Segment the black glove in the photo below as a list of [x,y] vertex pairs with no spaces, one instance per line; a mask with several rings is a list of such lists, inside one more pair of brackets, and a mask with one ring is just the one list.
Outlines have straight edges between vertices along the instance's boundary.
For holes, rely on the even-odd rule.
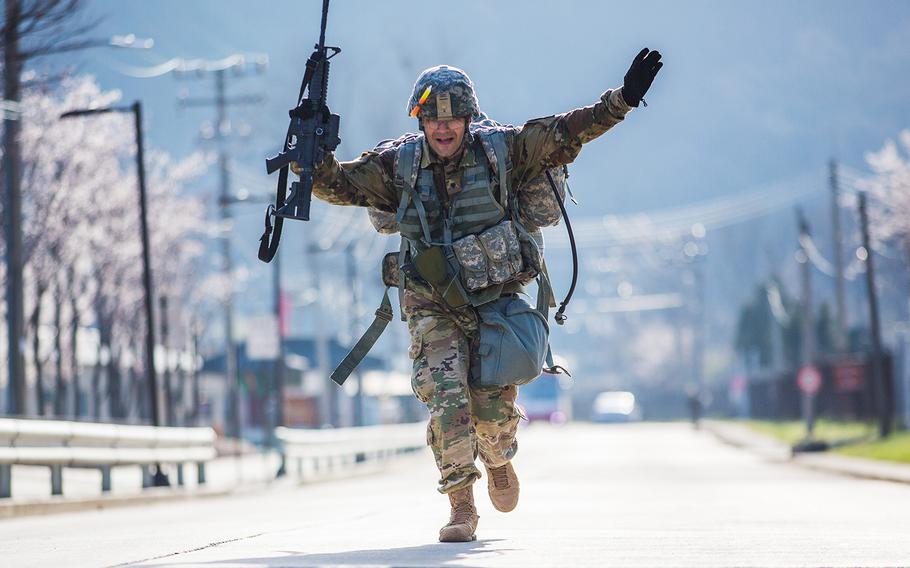
[[657,51],[651,51],[644,47],[634,59],[624,78],[624,84],[621,92],[624,100],[629,106],[637,107],[650,87],[657,73],[664,64],[660,62],[661,54]]

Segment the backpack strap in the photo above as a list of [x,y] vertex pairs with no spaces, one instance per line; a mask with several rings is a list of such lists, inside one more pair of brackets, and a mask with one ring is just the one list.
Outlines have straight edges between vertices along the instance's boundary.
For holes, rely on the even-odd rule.
[[478,130],[475,134],[480,140],[488,161],[493,171],[499,177],[500,195],[500,203],[504,209],[508,210],[509,206],[510,189],[508,181],[508,176],[511,171],[511,162],[507,144],[505,131],[501,129],[489,128]]
[[396,155],[396,173],[395,184],[401,191],[401,197],[396,215],[396,220],[400,224],[411,201],[413,201],[419,218],[424,238],[428,245],[431,241],[431,237],[425,208],[422,201],[416,194],[415,188],[419,171],[419,166],[421,158],[423,136],[418,137],[399,146]]
[[386,287],[383,299],[376,311],[374,320],[366,331],[338,366],[331,374],[331,380],[341,386],[367,354],[384,331],[394,316],[388,294],[389,287]]

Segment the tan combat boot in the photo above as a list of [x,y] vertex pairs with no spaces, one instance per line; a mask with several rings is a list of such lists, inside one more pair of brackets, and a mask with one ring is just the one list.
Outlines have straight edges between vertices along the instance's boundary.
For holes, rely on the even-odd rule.
[[475,532],[479,518],[473,501],[473,485],[448,493],[451,506],[451,513],[449,523],[440,529],[439,542],[467,542],[476,540]]
[[503,466],[495,468],[485,466],[488,476],[488,491],[492,503],[497,510],[503,512],[510,512],[516,507],[519,495],[519,481],[510,462]]

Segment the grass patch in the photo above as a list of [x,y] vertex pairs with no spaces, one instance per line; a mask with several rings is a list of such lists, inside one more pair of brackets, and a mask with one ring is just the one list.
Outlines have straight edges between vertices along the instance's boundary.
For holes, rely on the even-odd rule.
[[[813,439],[821,441],[832,442],[861,438],[875,435],[877,429],[872,424],[860,422],[849,422],[833,421],[824,419],[816,421],[813,433]],[[785,443],[792,445],[806,439],[806,430],[804,421],[778,421],[746,420],[744,424],[757,431],[775,438]]]
[[842,447],[835,450],[840,454],[857,457],[898,462],[906,463],[910,463],[910,432],[903,431],[893,434],[885,440],[880,440]]
[[[885,440],[874,440],[837,447],[833,451],[842,455],[910,464],[910,431],[898,431]],[[818,420],[815,425],[812,439],[829,442],[837,442],[867,438],[874,438],[877,434],[877,426],[871,423]],[[756,431],[779,440],[789,445],[793,445],[804,440],[806,435],[805,423],[801,421],[779,421],[743,420],[743,424]]]

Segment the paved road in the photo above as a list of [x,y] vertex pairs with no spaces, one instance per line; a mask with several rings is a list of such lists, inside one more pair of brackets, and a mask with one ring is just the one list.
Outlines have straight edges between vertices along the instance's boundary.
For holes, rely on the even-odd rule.
[[435,537],[447,514],[445,498],[434,493],[435,471],[427,454],[408,457],[380,474],[297,487],[288,483],[250,494],[129,508],[0,521],[0,557],[4,566],[108,566],[117,565],[231,568],[235,567],[390,566],[548,567],[555,566],[687,566],[703,568],[718,566],[910,566],[910,485],[847,478],[769,462],[717,442],[710,434],[694,432],[685,425],[644,424],[615,426],[574,425],[561,428],[525,427],[520,436],[522,447],[515,464],[523,483],[522,502],[510,515],[494,511],[481,491],[479,539],[474,543],[438,544]]

